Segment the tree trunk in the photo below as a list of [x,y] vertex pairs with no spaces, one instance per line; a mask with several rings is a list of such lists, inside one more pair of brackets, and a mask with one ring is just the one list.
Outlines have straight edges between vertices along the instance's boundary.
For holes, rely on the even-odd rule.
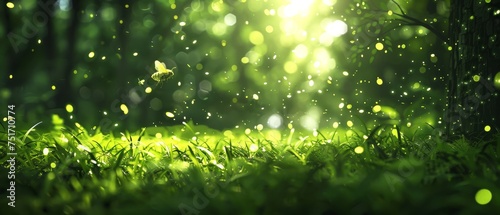
[[67,38],[68,45],[65,51],[65,62],[62,72],[63,76],[59,83],[60,89],[56,91],[57,93],[55,98],[56,102],[56,107],[60,108],[64,108],[66,104],[70,104],[74,105],[72,95],[73,89],[72,91],[71,81],[73,74],[73,70],[75,66],[75,49],[77,42],[77,31],[79,27],[80,20],[81,14],[81,1],[72,1],[71,15],[69,25],[67,29],[66,40]]
[[500,38],[498,38],[500,27],[499,3],[493,0],[488,3],[484,0],[451,0],[450,27],[450,35],[452,51],[451,62],[451,70],[449,80],[447,110],[444,117],[447,133],[451,138],[461,134],[468,138],[482,137],[485,135],[494,133],[499,130],[500,115],[499,104],[499,79],[495,85],[495,75],[498,80],[500,73]]

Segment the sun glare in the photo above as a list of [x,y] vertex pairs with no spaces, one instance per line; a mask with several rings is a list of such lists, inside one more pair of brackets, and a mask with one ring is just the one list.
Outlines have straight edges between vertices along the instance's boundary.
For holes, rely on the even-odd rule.
[[328,23],[325,27],[325,32],[334,37],[338,37],[346,33],[348,28],[346,23],[340,20],[335,20],[335,21]]
[[291,0],[289,4],[284,6],[280,8],[279,13],[279,15],[283,18],[288,18],[298,16],[306,16],[309,14],[312,3],[313,5],[314,0]]

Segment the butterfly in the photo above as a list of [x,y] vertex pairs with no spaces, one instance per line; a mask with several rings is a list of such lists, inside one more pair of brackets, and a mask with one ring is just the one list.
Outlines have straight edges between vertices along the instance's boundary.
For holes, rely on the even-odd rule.
[[175,69],[175,67],[170,70],[171,69],[167,69],[166,65],[164,63],[157,60],[155,62],[155,66],[156,72],[151,75],[151,78],[159,83],[166,81],[171,78],[174,74],[175,73],[171,70]]

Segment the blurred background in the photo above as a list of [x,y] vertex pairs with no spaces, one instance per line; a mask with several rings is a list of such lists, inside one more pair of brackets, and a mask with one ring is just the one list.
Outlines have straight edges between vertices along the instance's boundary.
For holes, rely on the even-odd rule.
[[[449,0],[408,1],[397,4],[393,1],[383,0],[374,2],[325,0],[236,0],[232,1],[212,0],[79,1],[63,0],[20,0],[4,2],[0,7],[0,51],[3,56],[0,60],[0,94],[2,106],[15,104],[18,125],[31,126],[39,121],[50,122],[63,120],[68,126],[77,123],[90,130],[100,129],[105,132],[126,130],[135,131],[142,127],[175,125],[190,121],[217,129],[229,129],[237,127],[253,127],[260,124],[266,128],[283,129],[291,126],[308,130],[327,128],[349,128],[364,125],[373,126],[387,122],[399,125],[412,132],[439,127],[445,105],[445,90],[449,55],[450,51],[437,34],[421,26],[408,24],[397,15],[404,13],[428,24],[444,35],[448,25]],[[176,74],[169,80],[158,84],[149,77],[155,72],[154,60],[164,62]]]

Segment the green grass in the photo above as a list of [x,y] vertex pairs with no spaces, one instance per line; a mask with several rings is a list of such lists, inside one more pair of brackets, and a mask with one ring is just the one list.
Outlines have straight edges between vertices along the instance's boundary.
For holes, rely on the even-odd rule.
[[[250,130],[236,129],[223,132],[185,122],[183,126],[145,128],[135,133],[124,133],[120,135],[89,134],[83,128],[67,129],[56,128],[49,131],[18,131],[16,166],[16,208],[8,207],[5,196],[1,206],[2,214],[492,214],[500,208],[500,138],[490,141],[470,142],[463,139],[449,143],[427,135],[409,137],[396,127],[382,126],[362,131],[341,132],[336,130],[316,132],[298,132],[293,129],[281,131],[271,130]],[[7,177],[6,133],[2,132],[1,160],[5,167],[1,169],[0,185],[4,197],[9,181]],[[485,206],[476,202],[476,195],[480,189],[488,189],[494,196]],[[356,153],[355,149],[363,149],[363,153]]]

